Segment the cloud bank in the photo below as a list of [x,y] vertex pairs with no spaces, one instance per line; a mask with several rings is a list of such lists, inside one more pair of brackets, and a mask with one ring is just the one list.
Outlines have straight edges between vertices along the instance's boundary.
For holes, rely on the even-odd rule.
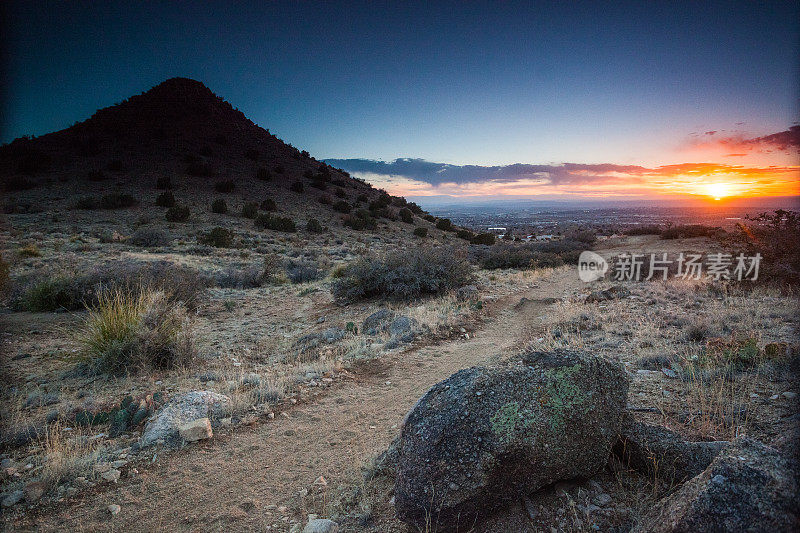
[[608,163],[590,164],[565,163],[557,165],[544,165],[520,163],[500,166],[454,165],[411,158],[401,158],[390,162],[364,159],[327,159],[328,164],[348,171],[396,194],[415,195],[450,194],[459,196],[560,194],[593,196],[673,194],[695,194],[706,195],[710,184],[722,182],[730,184],[730,195],[797,195],[800,181],[800,166],[752,166],[717,163],[685,163],[652,167]]

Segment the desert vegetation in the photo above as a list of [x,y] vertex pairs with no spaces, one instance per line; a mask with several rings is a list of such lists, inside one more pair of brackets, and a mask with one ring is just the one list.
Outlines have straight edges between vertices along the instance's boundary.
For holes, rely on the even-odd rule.
[[350,301],[378,296],[404,300],[408,300],[430,294],[440,294],[467,284],[471,281],[471,268],[464,258],[460,258],[453,250],[443,249],[424,248],[413,251],[392,251],[381,257],[364,257],[347,266],[331,286],[331,291],[338,300]]

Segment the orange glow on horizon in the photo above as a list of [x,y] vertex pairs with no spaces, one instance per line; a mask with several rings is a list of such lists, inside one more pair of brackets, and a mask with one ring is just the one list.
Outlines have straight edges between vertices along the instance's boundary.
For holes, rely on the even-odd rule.
[[424,181],[402,176],[390,176],[371,175],[367,180],[375,185],[384,188],[392,194],[411,196],[451,195],[456,197],[561,195],[600,198],[606,197],[631,196],[656,199],[660,197],[682,197],[713,201],[762,197],[800,196],[800,166],[748,166],[713,163],[684,163],[653,168],[637,167],[626,172],[614,171],[587,176],[585,171],[570,172],[566,177],[561,176],[561,181],[549,179],[545,176],[522,176],[512,179],[488,179],[457,183],[450,182],[433,185]]

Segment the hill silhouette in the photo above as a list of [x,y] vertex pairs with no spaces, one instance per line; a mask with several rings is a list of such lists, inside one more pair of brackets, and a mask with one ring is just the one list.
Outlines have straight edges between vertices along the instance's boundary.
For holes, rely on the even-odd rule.
[[[65,129],[37,137],[22,137],[0,148],[0,176],[5,192],[23,191],[48,183],[69,183],[71,195],[106,193],[111,189],[119,189],[136,197],[147,197],[146,189],[165,179],[191,195],[195,204],[201,204],[216,192],[231,193],[235,188],[238,201],[273,199],[287,215],[306,216],[311,212],[326,223],[358,229],[373,229],[380,219],[413,222],[409,212],[400,213],[404,208],[421,217],[426,214],[418,206],[374,188],[365,182],[315,159],[308,153],[286,143],[255,123],[199,81],[186,78],[171,78],[141,94],[97,111],[89,118]],[[27,207],[5,206],[6,212],[26,212]],[[415,227],[412,222],[403,227],[410,233]]]
[[239,111],[200,82],[186,78],[172,78],[139,95],[134,96],[118,104],[98,110],[92,117],[63,130],[47,134],[37,138],[20,138],[0,149],[3,174],[41,175],[48,172],[92,168],[101,169],[110,165],[128,171],[159,170],[181,172],[194,164],[193,174],[215,175],[261,165],[288,165],[293,170],[317,169],[321,165],[303,152],[285,143],[248,119]]

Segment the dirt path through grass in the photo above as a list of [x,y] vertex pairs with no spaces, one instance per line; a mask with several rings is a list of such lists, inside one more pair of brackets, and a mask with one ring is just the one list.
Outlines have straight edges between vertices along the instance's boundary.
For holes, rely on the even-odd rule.
[[[428,388],[461,368],[490,363],[512,352],[522,327],[535,321],[550,305],[546,298],[559,297],[579,285],[574,269],[558,270],[532,284],[532,288],[494,303],[492,317],[467,339],[457,339],[388,355],[370,364],[311,403],[301,403],[288,410],[289,418],[280,417],[251,427],[241,428],[219,438],[156,458],[156,464],[139,469],[139,474],[120,481],[120,486],[80,495],[74,501],[27,519],[25,526],[41,530],[192,531],[289,531],[291,519],[303,519],[300,513],[324,511],[313,506],[303,509],[298,493],[323,475],[330,491],[359,479],[361,465],[393,440],[406,413]],[[123,510],[112,519],[106,508],[110,504],[119,504]],[[531,300],[523,306],[517,305],[522,296]],[[290,507],[283,514],[278,507]]]

